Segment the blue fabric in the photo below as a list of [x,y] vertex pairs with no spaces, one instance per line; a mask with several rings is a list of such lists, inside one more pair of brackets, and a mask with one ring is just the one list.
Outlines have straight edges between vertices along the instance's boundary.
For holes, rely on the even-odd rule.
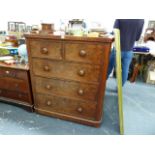
[[132,49],[134,45],[135,41],[138,41],[141,35],[144,24],[144,19],[116,19],[114,24],[114,28],[118,28],[120,30],[121,46],[121,50],[124,51],[128,51],[132,50]]
[[[123,87],[126,81],[127,81],[129,68],[133,55],[133,52],[131,51],[121,51],[121,55],[122,71],[122,85]],[[108,71],[108,75],[107,75],[109,78],[109,74],[110,75],[112,71],[115,66],[116,62],[116,53],[115,48],[113,48],[110,56]]]

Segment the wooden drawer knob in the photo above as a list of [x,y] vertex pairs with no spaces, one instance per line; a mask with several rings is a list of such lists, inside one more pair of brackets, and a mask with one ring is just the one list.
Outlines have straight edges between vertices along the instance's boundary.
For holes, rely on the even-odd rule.
[[2,90],[0,90],[0,95],[2,92]]
[[44,87],[49,90],[53,87],[52,86],[48,84]]
[[43,54],[47,54],[48,53],[48,49],[44,47],[43,49],[42,47],[41,53]]
[[16,77],[16,75],[17,73],[13,71],[6,70],[5,73],[6,74],[8,75],[6,76]]
[[79,89],[78,92],[78,94],[82,96],[84,94],[84,90],[83,89]]
[[47,101],[46,103],[49,107],[52,103],[51,101]]
[[17,89],[19,86],[19,84],[16,83],[15,86]]
[[85,70],[82,69],[78,71],[78,75],[83,76],[85,75]]
[[10,74],[10,71],[6,70],[8,71],[5,71],[6,74]]
[[22,96],[22,94],[18,94],[18,97],[21,98]]
[[49,66],[45,65],[44,67],[44,71],[50,71],[50,70]]
[[85,50],[81,50],[79,53],[79,54],[81,57],[85,57],[87,53]]
[[77,110],[80,114],[81,113],[83,112],[83,108],[82,107],[78,107]]

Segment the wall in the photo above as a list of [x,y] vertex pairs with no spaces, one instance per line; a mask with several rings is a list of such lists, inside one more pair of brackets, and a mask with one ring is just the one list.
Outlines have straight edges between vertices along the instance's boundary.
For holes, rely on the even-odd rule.
[[[0,7],[1,5],[0,12],[0,29],[6,29],[7,27],[7,22],[10,21],[22,21],[27,23],[28,24],[40,24],[42,20],[43,21],[49,22],[53,22],[59,25],[60,21],[60,19],[73,19],[77,18],[100,22],[103,25],[109,30],[111,30],[113,25],[114,19],[117,18],[144,18],[148,20],[148,18],[151,18],[151,14],[153,15],[153,10],[152,13],[150,9],[146,11],[146,7],[147,6],[140,1],[138,1],[130,0],[130,2],[126,1],[125,2],[121,0],[114,1],[110,0],[107,1],[103,0],[89,0],[91,1],[85,0],[54,0],[56,1],[50,0],[15,0],[6,0],[1,2]],[[153,5],[149,6],[153,8]],[[141,10],[145,10],[145,11],[141,11]]]

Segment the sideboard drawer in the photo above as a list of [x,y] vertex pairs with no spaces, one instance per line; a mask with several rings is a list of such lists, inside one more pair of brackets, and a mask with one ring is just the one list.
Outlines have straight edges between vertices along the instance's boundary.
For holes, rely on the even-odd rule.
[[88,103],[90,102],[83,102],[76,100],[69,99],[60,97],[53,96],[51,95],[47,95],[37,94],[36,97],[36,102],[35,107],[36,109],[40,109],[44,110],[48,112],[55,112],[63,114],[85,118],[91,119],[94,120],[95,116],[96,107],[96,103],[94,102]]
[[37,41],[31,41],[30,44],[31,51],[32,55],[32,57],[43,58],[54,59],[61,60],[62,58],[61,49],[62,51],[61,42],[55,42],[47,40],[37,40],[39,41],[35,40]]
[[95,101],[97,97],[97,95],[98,85],[92,84],[86,84],[77,82],[73,82],[56,79],[49,79],[37,77],[36,76],[34,80],[35,82],[35,89],[37,93],[45,93],[49,95],[52,94],[61,95],[59,96],[64,96],[72,98],[76,98],[80,99],[91,100]]
[[48,78],[52,77],[66,79],[79,81],[84,82],[98,82],[99,80],[100,66],[98,65],[80,64],[76,63],[72,63],[60,61],[55,61],[43,60],[33,59],[33,73],[38,76],[48,77]]
[[9,68],[1,67],[0,68],[0,78],[3,77],[9,77],[17,79],[20,79],[27,80],[28,76],[27,78],[27,72],[23,70],[20,70],[11,68],[7,67]]
[[0,82],[0,87],[1,89],[5,89],[15,91],[26,93],[29,92],[28,84],[27,81],[22,80],[20,79],[16,79],[8,77],[3,77],[5,78],[0,78],[0,80],[3,82]]
[[65,59],[69,61],[81,62],[94,64],[98,64],[98,65],[102,63],[104,60],[104,45],[94,44],[75,43],[66,43],[65,46]]
[[23,93],[19,92],[6,90],[0,89],[0,96],[5,97],[7,98],[16,100],[26,102],[29,104],[31,104],[30,99],[27,93]]

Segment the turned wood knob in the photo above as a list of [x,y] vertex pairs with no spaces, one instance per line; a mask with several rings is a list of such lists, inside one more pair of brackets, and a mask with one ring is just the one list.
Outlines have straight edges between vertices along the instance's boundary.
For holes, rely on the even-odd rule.
[[2,90],[0,90],[0,95],[2,92]]
[[18,97],[21,98],[22,96],[22,94],[18,94]]
[[19,84],[16,83],[15,86],[17,89],[19,86]]
[[84,94],[84,90],[83,89],[79,89],[78,92],[79,95],[83,95]]
[[44,68],[45,71],[50,71],[50,70],[49,66],[45,65]]
[[79,113],[83,112],[83,111],[82,107],[78,107],[77,110]]
[[6,74],[10,74],[10,71],[6,70],[8,71],[5,71]]
[[81,57],[85,57],[87,53],[85,50],[81,50],[79,53],[79,54]]
[[44,47],[43,49],[42,47],[41,53],[43,54],[47,54],[48,53],[48,49]]
[[82,69],[78,71],[78,73],[80,76],[84,76],[85,74],[85,70]]
[[47,101],[46,103],[49,107],[52,103],[51,101]]
[[51,85],[48,84],[44,87],[49,90],[50,88],[51,90]]

